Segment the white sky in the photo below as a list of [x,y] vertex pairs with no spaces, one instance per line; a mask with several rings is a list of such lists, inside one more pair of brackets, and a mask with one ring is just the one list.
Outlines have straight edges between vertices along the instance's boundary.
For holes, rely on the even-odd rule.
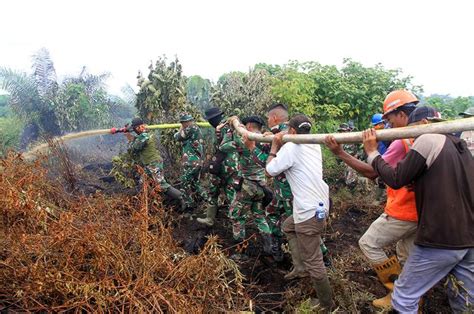
[[415,82],[424,86],[425,94],[437,93],[458,96],[474,95],[473,75],[474,71],[474,1],[382,1],[355,0],[309,1],[220,0],[116,1],[65,0],[59,1],[41,0],[4,0],[0,5],[0,66],[29,71],[31,55],[41,47],[46,47],[50,52],[59,76],[78,73],[84,64],[92,73],[111,72],[112,78],[108,81],[111,91],[118,91],[126,82],[135,88],[137,71],[141,69],[146,75],[149,62],[164,54],[171,60],[177,54],[187,76],[196,74],[215,80],[223,73],[234,70],[245,71],[258,62],[283,64],[291,59],[341,65],[343,58],[349,57],[369,67],[380,62],[387,68],[402,68],[405,74],[415,76]]

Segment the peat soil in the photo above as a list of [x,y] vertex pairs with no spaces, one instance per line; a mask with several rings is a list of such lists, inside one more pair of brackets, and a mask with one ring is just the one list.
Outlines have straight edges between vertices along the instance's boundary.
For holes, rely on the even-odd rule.
[[[237,244],[232,240],[231,223],[227,216],[227,205],[222,205],[219,209],[216,222],[213,228],[202,226],[194,219],[175,212],[175,218],[173,234],[185,250],[191,254],[196,254],[205,243],[208,235],[217,235],[222,248],[229,257],[243,251],[249,258],[236,260],[245,278],[246,296],[248,300],[248,309],[257,312],[291,312],[298,308],[299,304],[310,296],[315,296],[308,279],[287,281],[283,277],[291,268],[291,258],[287,252],[283,261],[278,263],[263,253],[259,235],[252,221],[249,220],[247,228],[247,240],[243,243]],[[338,308],[338,313],[381,313],[371,306],[371,300],[385,295],[386,291],[371,268],[365,261],[358,247],[358,239],[383,210],[382,206],[367,205],[373,201],[372,194],[360,195],[343,194],[345,199],[337,198],[338,191],[332,191],[332,195],[336,195],[324,237],[324,243],[330,251],[325,261],[331,264],[327,267]],[[105,162],[85,164],[77,172],[78,179],[76,192],[91,193],[100,192],[110,194],[120,193],[133,194],[137,192],[132,189],[124,189],[108,175],[112,164]],[[424,296],[422,308],[422,313],[450,313],[449,304],[441,282]],[[338,293],[346,293],[338,290],[341,285],[349,286],[350,295],[339,298]],[[204,203],[194,213],[193,217],[199,216],[203,217]],[[393,247],[388,249],[388,255],[396,252]]]
[[[235,244],[232,238],[232,229],[230,221],[227,217],[227,206],[220,206],[215,226],[211,228],[202,226],[194,220],[182,217],[174,230],[174,236],[189,253],[197,253],[199,249],[206,241],[206,237],[211,234],[218,235],[223,249],[231,256],[236,253],[244,251],[249,259],[237,261],[246,279],[245,283],[248,296],[252,301],[250,308],[257,312],[275,311],[280,312],[292,311],[309,296],[314,296],[314,292],[310,287],[310,280],[301,280],[285,281],[284,276],[291,268],[291,258],[287,252],[283,261],[278,263],[263,253],[258,233],[252,222],[247,229],[248,240],[243,244]],[[386,296],[387,291],[377,278],[376,274],[363,259],[363,256],[358,247],[358,240],[368,227],[372,221],[376,219],[383,208],[379,206],[371,206],[361,209],[358,204],[348,205],[337,201],[323,239],[330,252],[324,260],[328,263],[327,267],[331,279],[342,276],[348,281],[344,284],[353,285],[353,289],[368,293],[372,297],[367,300],[353,296],[351,302],[356,303],[349,307],[341,301],[338,312],[378,313],[376,309],[372,307],[370,299]],[[446,313],[450,312],[448,300],[440,283],[425,296],[422,308],[423,313]],[[395,249],[391,248],[388,253],[395,254]],[[336,296],[338,291],[334,291]],[[342,270],[340,265],[344,266]]]

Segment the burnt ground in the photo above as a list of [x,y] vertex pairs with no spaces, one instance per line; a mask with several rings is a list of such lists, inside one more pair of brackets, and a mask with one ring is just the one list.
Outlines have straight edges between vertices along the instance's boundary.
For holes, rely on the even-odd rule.
[[[358,240],[370,224],[383,211],[383,207],[370,205],[373,200],[372,192],[352,192],[344,188],[331,191],[334,203],[326,231],[324,235],[324,241],[329,250],[328,260],[332,264],[327,268],[334,293],[334,297],[340,313],[378,313],[371,305],[371,300],[386,295],[386,290],[378,280],[375,273],[367,263],[358,247]],[[221,206],[218,213],[217,222],[213,228],[204,227],[195,221],[176,213],[173,233],[177,241],[191,254],[199,252],[199,248],[205,244],[207,235],[217,234],[223,250],[230,256],[243,248],[249,259],[237,261],[245,278],[246,297],[248,298],[248,309],[258,312],[269,311],[285,312],[297,309],[304,311],[306,307],[299,305],[310,296],[314,294],[307,280],[285,281],[283,276],[291,269],[291,257],[285,253],[285,259],[278,263],[262,252],[257,231],[250,221],[246,230],[248,238],[244,246],[233,243],[230,220],[226,217],[227,207]],[[76,178],[74,193],[88,193],[102,192],[108,194],[122,193],[131,194],[137,193],[132,189],[123,189],[109,174],[111,166],[108,157],[99,156],[87,162],[80,158],[71,157]],[[424,297],[423,313],[450,313],[448,300],[440,283]],[[201,208],[195,210],[195,214],[202,215]],[[390,247],[388,252],[392,254],[396,251]]]
[[[371,201],[371,195],[358,195],[359,202],[352,202],[339,199],[340,196],[347,195],[348,191],[339,194],[335,191],[336,198],[330,220],[324,237],[324,241],[329,250],[328,260],[330,264],[327,268],[340,312],[377,313],[371,305],[371,300],[386,295],[386,290],[377,278],[376,274],[366,262],[358,247],[358,240],[372,222],[383,210],[381,206],[366,205]],[[245,285],[249,296],[253,302],[253,309],[258,312],[269,311],[292,311],[303,301],[313,294],[309,281],[302,280],[286,281],[283,276],[291,269],[291,259],[289,254],[285,254],[285,259],[278,263],[263,253],[256,228],[251,223],[247,230],[248,241],[244,250],[248,256],[248,260],[238,262],[240,268],[246,279]],[[205,227],[193,220],[186,218],[181,218],[174,230],[174,235],[187,251],[191,253],[197,253],[206,240],[206,236],[212,234],[218,235],[223,248],[230,256],[241,249],[243,245],[237,245],[233,242],[230,222],[226,215],[227,206],[221,206],[218,213],[217,222],[213,228]],[[423,313],[446,313],[450,312],[448,300],[440,283],[424,297]],[[396,249],[390,248],[387,253],[394,254]]]

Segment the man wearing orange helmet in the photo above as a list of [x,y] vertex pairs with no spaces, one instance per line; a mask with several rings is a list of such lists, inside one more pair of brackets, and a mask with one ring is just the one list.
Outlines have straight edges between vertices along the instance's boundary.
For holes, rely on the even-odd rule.
[[[407,259],[409,252],[413,246],[417,224],[417,214],[414,193],[407,186],[397,190],[387,187],[387,202],[383,213],[371,224],[369,228],[359,240],[359,245],[362,251],[372,265],[379,279],[390,292],[384,297],[373,301],[374,306],[380,308],[389,308],[391,304],[391,292],[393,288],[393,283],[402,270],[399,261],[403,262]],[[419,101],[411,92],[404,90],[397,90],[388,94],[383,105],[384,112],[383,117],[394,128],[407,126],[409,116]],[[332,136],[328,136],[325,141],[328,148],[348,165],[367,178],[374,179],[378,177],[372,166],[356,158],[345,152]],[[390,166],[396,167],[397,163],[405,157],[411,145],[412,139],[394,140],[382,157]],[[396,243],[397,256],[388,257],[383,248]]]

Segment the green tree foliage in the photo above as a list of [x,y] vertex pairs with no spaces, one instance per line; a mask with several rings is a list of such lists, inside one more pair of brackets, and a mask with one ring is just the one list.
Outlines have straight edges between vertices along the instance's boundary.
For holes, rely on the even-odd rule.
[[58,82],[55,69],[48,51],[42,48],[33,56],[32,65],[32,74],[23,73],[6,68],[0,68],[0,87],[6,90],[9,94],[9,104],[15,114],[28,124],[35,126],[41,131],[56,136],[62,132],[77,131],[110,125],[111,108],[117,106],[116,101],[107,94],[104,83],[109,74],[94,75],[87,73],[85,66],[78,77],[67,77],[62,83]]
[[21,120],[15,117],[11,116],[8,117],[4,116],[0,116],[0,157],[5,156],[7,151],[11,149],[15,150],[19,148],[20,137],[23,126],[23,124]]
[[272,103],[271,84],[270,75],[263,69],[251,69],[248,73],[238,72],[233,72],[227,73],[221,76],[212,91],[211,100],[212,104],[221,108],[229,115],[236,114],[242,117],[255,114],[264,115],[268,106]]
[[136,94],[130,86],[125,86],[122,90],[123,97],[121,97],[107,94],[105,82],[109,76],[108,73],[96,75],[88,73],[84,66],[79,76],[68,77],[61,84],[55,109],[62,128],[71,131],[76,131],[114,125],[122,125],[129,122],[135,113]]
[[8,105],[8,96],[6,95],[0,95],[0,117],[5,117],[10,115],[11,114],[11,110],[9,106]]
[[[200,115],[195,107],[194,108],[186,102],[186,80],[182,73],[182,67],[177,58],[168,63],[167,57],[163,56],[156,61],[155,65],[151,64],[149,67],[150,71],[145,79],[140,72],[137,78],[140,89],[137,95],[136,107],[139,115],[147,124],[170,123],[174,123],[178,121],[180,114],[185,111],[189,112],[195,117]],[[161,153],[168,167],[175,169],[179,169],[178,163],[181,155],[180,148],[174,140],[172,135],[177,130],[168,130],[160,132]]]
[[187,101],[198,108],[203,112],[211,107],[212,107],[210,102],[211,94],[212,83],[207,79],[205,79],[198,75],[197,75],[187,78],[186,91]]
[[459,113],[463,112],[468,108],[474,106],[474,96],[466,97],[458,97],[454,98],[447,95],[432,95],[425,98],[423,103],[429,106],[435,107],[441,113],[444,118],[453,118],[458,117]]
[[34,55],[32,64],[33,74],[28,74],[5,68],[0,68],[0,87],[7,91],[10,97],[9,102],[11,108],[23,121],[35,125],[45,132],[54,135],[59,134],[59,129],[56,117],[53,111],[54,98],[57,92],[56,73],[54,67],[47,50],[43,48]]
[[421,87],[412,85],[410,76],[403,76],[400,69],[388,70],[379,64],[373,67],[366,67],[349,59],[345,59],[341,70],[334,66],[327,66],[314,62],[299,63],[298,61],[292,61],[282,67],[262,64],[255,66],[266,70],[272,77],[272,92],[275,100],[288,104],[292,113],[301,112],[311,116],[316,122],[317,131],[334,131],[338,124],[350,120],[354,122],[357,128],[362,129],[368,126],[372,114],[382,111],[382,104],[386,94],[395,89],[406,88],[418,93],[422,92]]
[[186,82],[182,72],[182,67],[177,57],[168,64],[166,57],[160,57],[155,64],[149,66],[150,72],[146,79],[139,72],[138,79],[138,85],[140,89],[137,95],[137,100],[136,105],[139,115],[149,123],[166,123],[175,122],[181,113],[186,107]]

